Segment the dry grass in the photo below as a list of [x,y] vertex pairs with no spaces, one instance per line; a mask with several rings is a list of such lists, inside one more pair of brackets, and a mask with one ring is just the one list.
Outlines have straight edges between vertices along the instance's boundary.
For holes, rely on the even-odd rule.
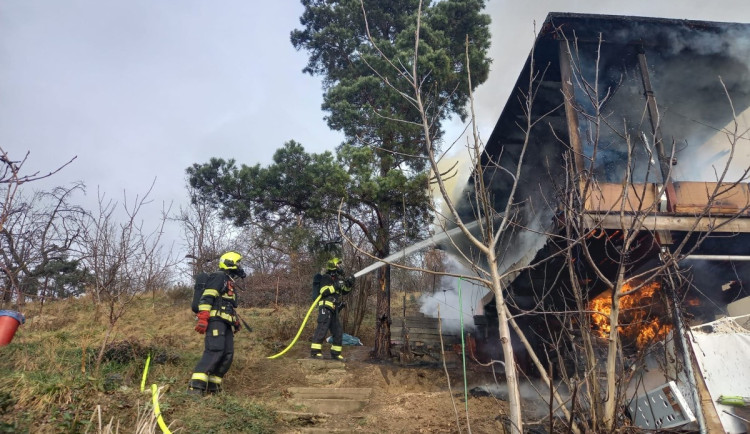
[[[200,401],[195,401],[185,390],[188,379],[203,349],[203,340],[193,330],[195,320],[189,306],[190,298],[182,298],[180,293],[169,292],[145,295],[135,300],[117,324],[107,347],[99,376],[93,377],[93,366],[107,329],[106,314],[99,312],[89,298],[51,302],[41,307],[31,304],[25,307],[26,323],[19,328],[12,342],[1,349],[0,368],[0,432],[29,432],[42,433],[87,432],[102,433],[133,432],[134,427],[140,433],[157,432],[149,395],[139,390],[146,357],[152,355],[147,384],[155,383],[167,387],[160,406],[166,423],[173,422],[177,432],[181,427],[189,432],[213,432]],[[242,309],[243,318],[261,333],[238,335],[237,342],[257,356],[270,353],[275,344],[284,340],[301,308],[293,308],[274,313],[269,309]],[[246,427],[247,414],[237,408],[246,409],[257,417],[257,426],[251,426],[251,432],[265,432],[273,413],[250,401],[226,396],[211,402],[218,408],[211,409],[230,424],[238,417]]]

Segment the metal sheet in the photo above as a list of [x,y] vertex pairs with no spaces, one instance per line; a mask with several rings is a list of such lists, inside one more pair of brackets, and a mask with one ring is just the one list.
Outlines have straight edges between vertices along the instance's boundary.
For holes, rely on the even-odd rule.
[[736,414],[735,408],[716,402],[721,395],[727,395],[750,396],[750,369],[748,369],[748,360],[750,360],[750,332],[740,326],[736,318],[730,317],[692,328],[692,336],[690,340],[696,360],[722,424],[727,433],[748,433],[748,425],[728,413]]
[[642,428],[652,430],[656,430],[679,427],[686,424],[693,422],[695,418],[692,412],[688,407],[682,395],[677,388],[674,382],[671,381],[658,388],[651,390],[647,394],[639,396],[628,406],[635,425]]

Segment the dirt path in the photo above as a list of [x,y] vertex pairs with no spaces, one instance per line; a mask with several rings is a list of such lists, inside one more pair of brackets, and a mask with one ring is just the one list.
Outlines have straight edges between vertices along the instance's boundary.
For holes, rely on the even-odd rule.
[[[265,359],[249,360],[247,368],[240,371],[236,381],[243,386],[241,391],[228,387],[227,392],[232,393],[249,391],[280,414],[278,430],[282,432],[319,432],[414,433],[453,432],[466,431],[466,405],[460,369],[454,368],[450,371],[452,385],[450,391],[444,369],[437,364],[403,367],[391,364],[379,364],[369,361],[369,347],[345,347],[346,363],[305,359],[306,349],[301,346],[282,358],[273,360]],[[337,414],[315,412],[294,398],[295,388],[371,388],[370,399],[361,409]],[[472,431],[477,433],[502,432],[501,415],[506,403],[488,395],[472,397],[469,393],[468,410]],[[466,375],[469,379],[467,390],[493,381],[491,373],[469,370]]]

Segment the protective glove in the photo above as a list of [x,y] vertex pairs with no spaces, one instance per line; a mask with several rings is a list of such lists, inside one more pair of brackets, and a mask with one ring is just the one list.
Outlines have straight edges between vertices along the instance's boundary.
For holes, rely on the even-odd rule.
[[344,284],[350,289],[354,287],[355,283],[355,277],[354,275],[350,275],[344,279]]
[[234,323],[233,324],[234,332],[235,334],[239,332],[241,329],[241,324],[239,320],[240,319],[235,319]]
[[200,334],[204,334],[207,330],[209,315],[210,317],[209,311],[201,311],[197,314],[198,322],[194,330]]
[[338,311],[340,311],[346,308],[347,307],[347,303],[345,302],[341,302],[338,307],[337,310]]

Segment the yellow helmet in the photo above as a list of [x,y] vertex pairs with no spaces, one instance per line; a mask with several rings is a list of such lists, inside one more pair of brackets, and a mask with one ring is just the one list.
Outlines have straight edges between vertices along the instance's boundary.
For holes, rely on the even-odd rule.
[[337,257],[335,257],[331,259],[326,263],[326,270],[331,271],[340,270],[341,266],[341,259]]
[[239,263],[242,257],[239,253],[232,251],[225,253],[220,257],[219,262],[219,268],[222,270],[237,270],[239,267]]
[[219,260],[219,268],[227,272],[232,276],[236,276],[244,279],[247,275],[239,263],[242,257],[238,252],[231,251],[222,255]]

